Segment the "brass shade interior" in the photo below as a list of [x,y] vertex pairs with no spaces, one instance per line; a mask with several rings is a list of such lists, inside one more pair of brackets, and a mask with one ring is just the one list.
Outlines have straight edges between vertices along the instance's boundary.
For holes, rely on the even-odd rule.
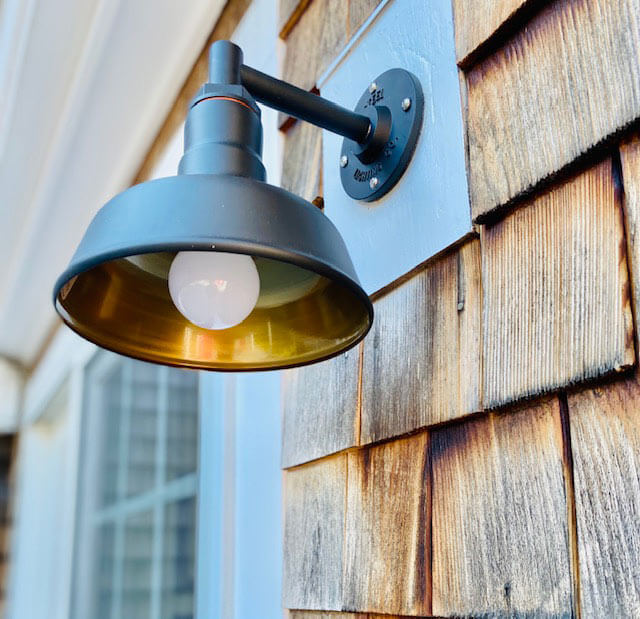
[[56,309],[71,328],[82,336],[103,347],[128,356],[165,364],[199,369],[240,371],[291,367],[329,358],[357,343],[369,329],[372,317],[366,303],[344,282],[337,278],[330,278],[293,264],[261,257],[254,257],[261,284],[257,305],[249,316],[237,326],[223,330],[208,330],[192,324],[176,308],[169,294],[167,273],[175,253],[161,252],[136,255],[105,261],[70,278],[60,289],[55,299]]

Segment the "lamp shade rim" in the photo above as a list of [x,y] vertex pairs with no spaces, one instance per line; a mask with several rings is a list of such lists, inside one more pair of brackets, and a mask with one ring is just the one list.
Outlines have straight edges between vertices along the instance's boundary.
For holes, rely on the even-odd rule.
[[[240,366],[226,367],[222,365],[210,368],[205,368],[200,364],[182,360],[173,362],[167,358],[150,356],[136,353],[130,350],[125,350],[112,346],[106,342],[91,339],[91,342],[104,349],[122,356],[130,358],[135,360],[183,369],[205,370],[226,373],[237,373],[264,372],[293,369],[307,366],[332,359],[349,351],[359,345],[369,332],[373,324],[371,320],[366,328],[359,337],[340,349],[327,354],[318,356],[308,360],[281,364],[274,366],[267,365],[261,366],[250,366],[244,367]],[[63,315],[60,316],[65,325],[80,337],[87,340],[87,336]]]

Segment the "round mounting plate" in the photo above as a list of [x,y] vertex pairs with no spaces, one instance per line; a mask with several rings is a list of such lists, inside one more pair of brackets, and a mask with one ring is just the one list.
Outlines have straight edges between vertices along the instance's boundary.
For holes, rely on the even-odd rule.
[[385,106],[390,110],[392,118],[392,128],[388,142],[376,159],[367,165],[361,162],[356,153],[361,149],[357,143],[345,138],[341,151],[340,166],[342,185],[348,195],[355,199],[368,202],[379,199],[393,187],[405,171],[414,152],[422,124],[424,105],[424,98],[420,84],[413,74],[403,69],[396,68],[387,71],[377,77],[367,88],[353,111],[370,117],[372,106]]

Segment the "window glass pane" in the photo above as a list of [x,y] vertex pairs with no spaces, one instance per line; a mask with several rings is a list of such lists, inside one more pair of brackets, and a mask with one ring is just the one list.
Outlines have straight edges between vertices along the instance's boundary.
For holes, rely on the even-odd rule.
[[151,604],[151,585],[152,563],[153,533],[153,512],[147,512],[127,518],[125,526],[123,560],[122,599],[122,611],[121,616],[127,618],[141,618],[149,616]]
[[115,528],[113,524],[108,523],[97,528],[95,542],[96,548],[94,568],[93,616],[97,619],[109,619],[111,615],[111,610],[113,589]]
[[100,420],[104,439],[99,448],[99,467],[101,472],[99,480],[99,502],[104,506],[111,504],[116,500],[119,462],[119,453],[118,448],[121,432],[122,410],[121,402],[122,398],[122,369],[119,365],[110,371],[104,380],[102,391],[104,406]]
[[194,497],[168,504],[165,509],[165,523],[163,541],[163,582],[162,619],[191,619],[194,615],[194,599],[193,594],[195,578],[195,530],[193,526],[196,513],[196,501]]
[[158,396],[158,366],[139,362],[132,362],[131,413],[129,424],[128,466],[127,477],[127,495],[131,496],[152,489],[155,482],[155,472]]
[[169,372],[168,389],[168,422],[166,457],[166,480],[178,478],[197,469],[197,437],[198,425],[197,421],[198,407],[198,392],[197,387],[198,375],[195,371],[173,370]]

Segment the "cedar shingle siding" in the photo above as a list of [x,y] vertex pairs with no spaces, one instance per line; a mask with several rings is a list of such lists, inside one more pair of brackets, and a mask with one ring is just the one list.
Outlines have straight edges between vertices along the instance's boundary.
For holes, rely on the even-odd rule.
[[[640,613],[640,382],[637,375],[636,333],[640,303],[640,138],[634,134],[640,114],[640,0],[453,0],[457,59],[460,68],[472,212],[477,237],[433,259],[376,298],[376,325],[361,347],[323,365],[288,371],[285,378],[283,449],[285,533],[284,604],[293,619],[368,619],[385,616],[632,617]],[[309,90],[378,2],[374,0],[281,0],[281,37],[285,40],[284,77]],[[287,158],[281,183],[310,199],[322,196],[320,131],[291,122],[284,126]]]

